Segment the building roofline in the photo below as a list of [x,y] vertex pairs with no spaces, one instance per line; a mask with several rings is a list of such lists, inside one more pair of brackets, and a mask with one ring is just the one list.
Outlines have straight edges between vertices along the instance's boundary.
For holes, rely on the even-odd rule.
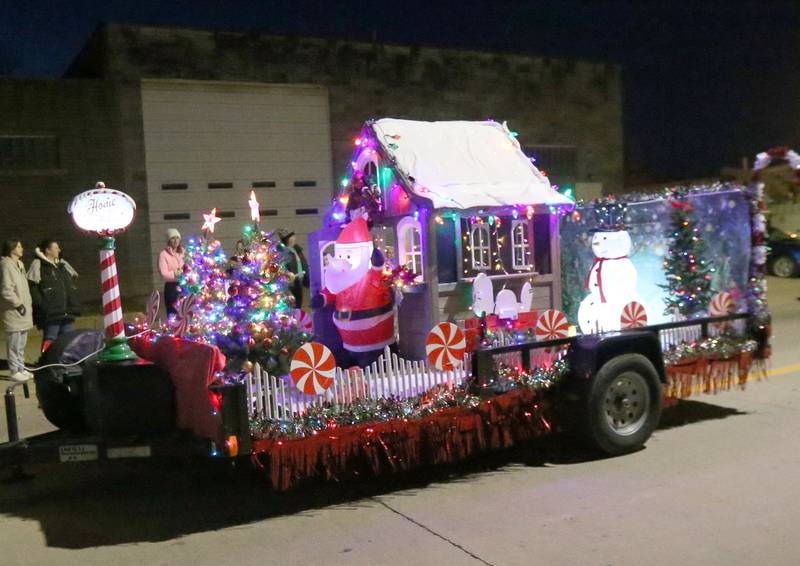
[[[102,50],[106,47],[107,31],[110,25],[102,23],[97,25],[78,53],[72,60],[67,67],[62,76],[65,78],[75,77],[88,78],[101,78],[107,73],[104,67],[101,73],[86,77],[79,69],[89,58],[97,56],[98,49]],[[101,56],[100,60],[103,67],[106,65],[106,58]]]
[[254,34],[279,38],[306,39],[324,41],[342,41],[357,44],[365,47],[379,45],[390,47],[430,49],[448,51],[455,51],[477,55],[499,55],[524,57],[609,66],[621,71],[623,66],[620,62],[586,57],[555,55],[538,52],[529,52],[506,48],[482,49],[467,44],[451,43],[444,44],[422,43],[405,43],[390,41],[370,40],[356,36],[330,35],[313,35],[283,32],[275,32],[264,29],[254,29],[223,27],[211,27],[150,23],[107,22],[98,25],[78,54],[69,65],[64,76],[74,75],[82,60],[93,54],[92,50],[98,41],[106,39],[109,31],[115,28],[124,29],[156,29],[205,33]]

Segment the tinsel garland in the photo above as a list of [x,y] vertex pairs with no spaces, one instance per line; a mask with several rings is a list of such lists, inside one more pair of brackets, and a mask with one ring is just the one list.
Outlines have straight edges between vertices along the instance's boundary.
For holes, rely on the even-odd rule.
[[671,200],[677,197],[691,197],[706,194],[722,193],[740,190],[744,187],[740,184],[724,182],[716,182],[708,184],[689,185],[673,185],[667,186],[659,193],[631,192],[618,195],[610,195],[587,201],[577,200],[576,209],[608,207],[612,208],[616,207],[623,213],[626,205],[659,200]]
[[[345,406],[338,406],[330,402],[312,406],[304,413],[290,419],[280,420],[257,418],[251,420],[251,434],[258,439],[292,439],[310,437],[331,428],[338,428],[360,424],[402,420],[422,419],[443,410],[452,408],[471,409],[477,407],[481,398],[471,392],[472,383],[467,383],[461,386],[449,388],[444,385],[437,386],[420,395],[403,399],[394,397],[373,399],[369,398],[360,398]],[[498,368],[496,377],[491,383],[503,383],[503,392],[516,388],[525,388],[538,391],[548,389],[560,381],[568,371],[567,361],[558,360],[549,368],[535,368],[528,372],[502,365]]]
[[754,315],[755,323],[764,326],[768,325],[770,319],[766,297],[767,287],[766,274],[767,252],[767,241],[764,193],[764,186],[758,179],[756,170],[754,174],[754,181],[749,187],[751,226],[751,243],[752,247],[749,270],[749,283],[746,293],[749,312]]
[[293,439],[311,437],[326,430],[362,424],[422,418],[448,408],[474,408],[481,400],[460,388],[449,389],[445,386],[437,386],[422,395],[407,399],[399,399],[394,397],[373,399],[369,398],[360,398],[349,404],[341,407],[329,402],[310,407],[307,412],[288,420],[277,420],[258,418],[251,421],[251,433],[256,438],[283,439]]
[[406,471],[424,466],[454,463],[486,451],[507,448],[545,433],[551,429],[552,404],[548,399],[541,399],[538,392],[523,387],[479,403],[475,408],[447,408],[423,419],[415,420],[404,419],[362,424],[327,430],[314,436],[292,440],[256,440],[253,444],[253,462],[266,473],[276,489],[286,490],[310,480],[340,481],[350,478],[372,477]]
[[[276,489],[287,490],[308,481],[372,477],[406,471],[429,465],[454,463],[486,451],[508,448],[548,432],[551,428],[553,404],[542,392],[556,384],[567,371],[566,362],[557,362],[550,370],[538,370],[533,374],[517,373],[518,380],[515,387],[506,393],[482,400],[464,387],[452,388],[440,387],[412,399],[364,400],[342,411],[328,405],[294,420],[289,427],[273,427],[274,423],[262,423],[253,444],[253,462],[266,473]],[[290,431],[307,436],[289,438]],[[511,369],[503,368],[507,380],[511,375]]]
[[[735,384],[744,389],[754,363],[754,354],[758,346],[756,341],[728,335],[722,335],[717,337],[712,337],[690,344],[682,344],[663,353],[668,381],[665,396],[669,398],[686,398],[697,392],[712,393],[731,389]],[[755,360],[761,376],[764,372],[764,364],[762,360]]]
[[743,352],[753,353],[757,347],[756,341],[726,334],[707,338],[696,342],[680,344],[663,353],[663,358],[666,365],[677,365],[695,361],[700,358],[712,360],[724,360],[733,358]]

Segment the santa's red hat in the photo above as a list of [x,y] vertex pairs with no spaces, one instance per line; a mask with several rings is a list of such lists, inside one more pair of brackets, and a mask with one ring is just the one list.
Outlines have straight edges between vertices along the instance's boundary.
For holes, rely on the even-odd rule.
[[336,240],[336,244],[340,245],[347,244],[357,244],[372,243],[372,238],[369,231],[367,222],[363,217],[359,217],[348,224],[339,235]]

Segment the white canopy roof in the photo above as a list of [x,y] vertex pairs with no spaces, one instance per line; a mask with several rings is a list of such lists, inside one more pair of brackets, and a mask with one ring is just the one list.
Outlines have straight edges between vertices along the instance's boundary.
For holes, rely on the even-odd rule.
[[375,121],[373,125],[375,133],[385,152],[393,157],[404,174],[414,179],[412,190],[417,194],[431,200],[436,208],[455,208],[460,209],[514,205],[545,205],[572,204],[569,199],[552,189],[549,181],[523,153],[518,142],[505,125],[491,121],[471,122],[467,121],[427,122],[385,118]]

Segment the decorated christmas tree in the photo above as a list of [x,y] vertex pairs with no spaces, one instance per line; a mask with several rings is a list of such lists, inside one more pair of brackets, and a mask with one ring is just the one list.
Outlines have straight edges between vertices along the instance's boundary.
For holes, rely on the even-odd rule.
[[671,216],[672,231],[669,241],[669,249],[663,264],[668,284],[660,286],[668,292],[663,301],[666,305],[665,314],[678,314],[688,317],[697,316],[705,312],[713,294],[711,289],[712,269],[704,258],[705,246],[695,220],[692,206],[677,196],[671,200],[672,207]]
[[227,355],[229,369],[238,370],[256,362],[272,373],[287,373],[291,357],[298,347],[312,338],[298,328],[292,296],[288,289],[288,279],[285,267],[285,250],[276,236],[247,227],[242,241],[243,246],[233,258],[228,258],[217,240],[190,239],[187,249],[187,267],[180,281],[180,288],[186,299],[193,301],[191,319],[185,336],[189,339],[215,344]]

